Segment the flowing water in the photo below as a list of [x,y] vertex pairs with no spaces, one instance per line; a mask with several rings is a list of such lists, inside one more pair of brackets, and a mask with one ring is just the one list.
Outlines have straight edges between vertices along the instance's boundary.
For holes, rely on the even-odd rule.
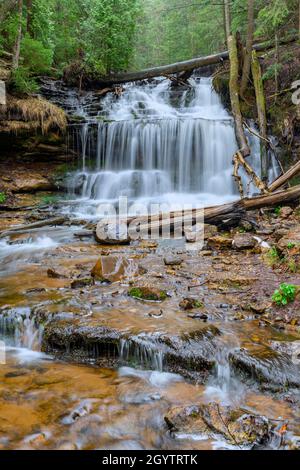
[[[231,365],[229,355],[243,347],[263,357],[272,355],[269,344],[273,339],[287,340],[285,336],[268,329],[260,329],[257,322],[251,321],[240,324],[229,320],[235,309],[221,316],[219,312],[224,299],[203,286],[194,291],[207,297],[213,320],[204,321],[192,318],[178,308],[179,301],[187,293],[192,281],[202,282],[211,267],[209,259],[203,262],[187,254],[182,272],[178,279],[172,272],[166,282],[162,275],[164,251],[171,249],[168,245],[154,252],[142,246],[114,249],[115,262],[95,242],[74,240],[75,226],[47,227],[31,231],[29,236],[15,235],[0,240],[0,312],[0,449],[216,449],[233,447],[219,437],[200,434],[170,434],[163,418],[173,407],[216,402],[237,407],[281,421],[291,419],[297,431],[299,416],[286,402],[260,392],[252,381],[246,385]],[[99,202],[107,201],[115,203],[119,196],[126,195],[131,201],[175,203],[212,204],[238,198],[232,180],[231,158],[236,149],[232,120],[212,88],[210,79],[194,77],[185,91],[171,90],[169,80],[160,80],[140,85],[126,85],[123,95],[118,98],[111,94],[101,100],[91,94],[79,100],[75,92],[68,91],[64,96],[66,108],[84,121],[71,127],[70,144],[80,155],[77,169],[69,174],[69,199],[64,210],[74,217],[87,218],[94,217]],[[70,358],[86,364],[66,362],[72,352],[72,345],[66,337],[66,351],[61,357],[45,351],[43,339],[50,321],[62,321],[62,327],[96,331],[99,326],[121,332],[121,336],[103,352],[103,344],[77,344],[77,353]],[[163,285],[171,294],[165,304],[141,303],[128,297],[127,290],[139,269],[138,262],[147,263],[142,275],[152,283]],[[98,284],[82,289],[70,290],[70,280],[90,271],[101,254],[114,278],[113,284]],[[202,353],[216,362],[204,381],[191,380],[193,369],[188,377],[177,365],[181,359],[201,358]],[[259,169],[259,142],[251,136],[253,167]],[[61,276],[49,277],[46,270],[53,265],[56,270],[64,269]],[[127,263],[123,279],[119,274],[121,263],[125,259]],[[270,179],[276,174],[276,165],[270,163]],[[240,260],[232,261],[232,269],[240,270]],[[254,333],[258,339],[249,340]]]

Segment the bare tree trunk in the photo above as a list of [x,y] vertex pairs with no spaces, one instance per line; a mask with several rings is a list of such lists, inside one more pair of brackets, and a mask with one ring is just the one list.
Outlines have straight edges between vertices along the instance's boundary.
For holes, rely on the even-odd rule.
[[230,35],[228,38],[229,53],[230,63],[230,94],[232,113],[234,118],[236,135],[239,149],[243,157],[250,156],[250,149],[244,131],[242,114],[240,109],[239,90],[239,71],[238,56],[237,49],[236,40],[234,36]]
[[26,0],[27,18],[27,22],[26,27],[27,33],[32,33],[32,15],[33,1],[31,0]]
[[224,19],[225,25],[226,39],[228,45],[228,39],[231,34],[231,15],[230,4],[230,0],[224,0]]
[[246,48],[244,61],[240,92],[241,96],[244,96],[248,83],[249,79],[251,64],[251,58],[254,36],[254,6],[255,0],[248,0],[248,26],[247,33]]
[[20,51],[22,36],[22,30],[23,10],[23,0],[18,0],[18,29],[17,36],[14,49],[12,67],[13,71],[19,67]]
[[268,172],[268,162],[267,139],[267,125],[266,108],[264,92],[262,77],[261,68],[258,57],[257,56],[256,51],[252,51],[252,72],[254,83],[255,90],[259,124],[260,134],[262,138],[261,141],[261,173],[263,181],[267,180]]

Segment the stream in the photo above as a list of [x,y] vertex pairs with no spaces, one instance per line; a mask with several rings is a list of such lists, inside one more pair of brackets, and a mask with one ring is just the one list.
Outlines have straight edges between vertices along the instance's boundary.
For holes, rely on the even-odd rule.
[[[75,119],[70,127],[69,147],[78,154],[67,176],[66,197],[63,203],[51,205],[46,212],[36,210],[36,218],[63,214],[67,220],[61,226],[36,228],[26,233],[15,233],[0,239],[0,449],[149,449],[251,449],[254,444],[261,448],[288,448],[299,445],[300,434],[299,391],[300,383],[299,364],[273,345],[298,343],[299,335],[278,330],[270,326],[261,327],[258,317],[242,308],[278,285],[277,274],[262,263],[257,253],[246,255],[240,252],[213,253],[188,251],[184,242],[172,240],[144,240],[121,246],[101,246],[92,239],[75,235],[98,218],[97,208],[100,203],[117,204],[118,196],[127,196],[130,203],[139,203],[146,207],[153,203],[163,204],[172,209],[183,203],[200,207],[238,199],[232,180],[231,160],[236,148],[232,119],[213,90],[210,79],[194,76],[185,90],[171,90],[169,80],[158,80],[140,85],[126,85],[120,98],[111,93],[101,100],[90,92],[80,99],[74,91],[63,90],[58,82],[45,86],[51,99],[62,104]],[[192,424],[170,430],[165,418],[181,407],[208,407],[212,402],[223,409],[242,410],[243,416],[261,417],[270,427],[270,434],[259,442],[249,440],[240,445],[214,423],[205,430]],[[142,301],[127,295],[132,285],[163,289],[168,294],[162,302]],[[259,140],[249,134],[252,148],[252,165],[259,173]],[[101,281],[89,282],[91,270],[100,258],[103,277]],[[192,297],[197,302],[193,311],[180,307],[183,300]],[[270,180],[278,174],[276,164],[270,156]],[[169,256],[181,259],[177,264],[164,262]],[[288,430],[283,440],[280,429],[287,424]]]

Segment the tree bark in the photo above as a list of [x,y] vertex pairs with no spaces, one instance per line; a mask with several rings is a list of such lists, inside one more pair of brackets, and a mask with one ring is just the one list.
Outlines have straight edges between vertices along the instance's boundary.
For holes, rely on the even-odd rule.
[[228,39],[232,32],[231,23],[231,15],[230,4],[230,0],[224,0],[224,17],[225,25],[226,39],[228,47],[229,50],[229,48]]
[[249,80],[250,71],[251,65],[252,51],[254,35],[254,0],[248,0],[248,24],[247,33],[246,48],[242,75],[240,92],[241,96],[244,96]]
[[23,0],[18,0],[18,30],[15,44],[14,49],[12,67],[13,71],[19,67],[20,54],[20,50],[22,37],[22,30],[23,10]]
[[33,5],[33,1],[31,0],[26,0],[27,18],[26,27],[27,33],[32,34],[32,16],[33,10],[32,12]]
[[266,107],[264,91],[262,78],[261,67],[255,50],[252,53],[252,72],[254,83],[258,116],[259,127],[260,131],[260,135],[262,138],[260,142],[261,150],[261,174],[263,180],[267,180],[268,176],[268,170],[269,166],[268,161],[267,134],[267,124]]
[[230,64],[230,84],[229,82],[231,105],[232,112],[234,119],[236,136],[239,148],[239,150],[244,157],[250,156],[250,150],[244,131],[242,113],[241,115],[239,96],[239,69],[238,56],[236,42],[235,37],[231,35],[228,39],[229,52]]

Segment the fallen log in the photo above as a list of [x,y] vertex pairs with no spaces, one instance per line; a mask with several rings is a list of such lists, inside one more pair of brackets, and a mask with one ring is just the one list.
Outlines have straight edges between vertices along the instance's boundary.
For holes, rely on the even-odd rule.
[[16,233],[25,233],[32,229],[45,227],[48,226],[55,226],[62,225],[67,221],[66,217],[54,217],[56,218],[52,218],[39,221],[34,223],[15,226],[14,228],[4,231],[0,233],[0,238],[3,238]]
[[[106,77],[102,77],[97,80],[91,82],[91,85],[95,84],[95,86],[110,86],[123,83],[132,82],[154,78],[156,77],[174,74],[181,72],[187,72],[201,67],[220,64],[229,59],[229,54],[228,50],[223,52],[203,57],[200,57],[189,60],[166,65],[157,67],[150,68],[135,72],[112,74]],[[273,48],[274,46],[273,40],[254,45],[253,48],[258,52],[263,52]],[[297,35],[293,35],[281,40],[280,43],[282,45],[291,43],[297,41],[298,37]]]
[[293,187],[286,190],[277,191],[270,194],[259,196],[252,198],[247,199],[243,199],[240,203],[245,210],[253,210],[268,207],[277,206],[283,203],[292,202],[297,201],[300,197],[300,185],[298,185]]
[[292,166],[289,170],[275,180],[268,188],[270,192],[273,192],[285,185],[286,183],[298,174],[300,173],[300,159],[296,164]]
[[[204,223],[224,227],[229,227],[236,226],[245,215],[246,211],[269,207],[276,206],[289,202],[294,202],[300,199],[300,185],[292,188],[262,195],[251,198],[246,198],[233,202],[218,206],[166,213],[149,216],[139,216],[121,220],[123,224],[127,224],[129,231],[126,235],[126,241],[130,239],[146,238],[150,233],[155,238],[165,234],[174,234],[176,228],[176,234],[183,235],[188,226],[189,227]],[[99,229],[102,235],[104,226],[116,226],[116,233],[120,231],[126,233],[126,225],[120,230],[121,225],[119,221],[114,219],[108,220],[105,219],[100,221],[97,227],[95,235]]]

